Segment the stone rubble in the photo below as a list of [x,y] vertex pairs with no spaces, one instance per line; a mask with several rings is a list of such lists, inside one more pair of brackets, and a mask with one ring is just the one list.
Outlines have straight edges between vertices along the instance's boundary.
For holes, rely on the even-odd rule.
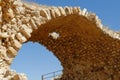
[[[63,8],[62,7],[58,7],[42,6],[41,5],[39,6],[36,4],[34,4],[34,5],[23,2],[20,0],[0,0],[0,70],[1,70],[3,69],[3,73],[4,72],[4,68],[9,67],[12,62],[12,61],[17,54],[18,50],[22,47],[22,44],[28,40],[31,36],[32,31],[38,29],[38,26],[45,23],[49,20],[62,16],[66,16],[72,14],[78,14],[85,17],[90,20],[94,20],[98,27],[103,30],[107,35],[108,33],[111,37],[115,38],[120,39],[120,34],[116,33],[113,31],[105,28],[102,24],[100,19],[94,14],[87,11],[87,9],[83,8],[85,9],[81,10],[80,7],[69,7],[67,6]],[[0,73],[0,80],[7,80],[6,77],[3,76],[5,75]],[[26,80],[26,78],[22,79],[22,78],[20,77],[23,77],[26,77],[22,75],[20,76],[16,73],[17,76],[21,78],[19,78],[19,80]],[[14,76],[11,74],[8,75],[13,77],[13,79],[12,80],[14,79]],[[11,73],[9,69],[8,71]],[[9,79],[11,78],[10,76]],[[2,71],[0,71],[1,73]],[[5,60],[7,61],[4,61]]]
[[27,80],[27,76],[26,78],[25,74],[17,73],[15,73],[17,72],[9,69],[4,68],[0,68],[0,80]]

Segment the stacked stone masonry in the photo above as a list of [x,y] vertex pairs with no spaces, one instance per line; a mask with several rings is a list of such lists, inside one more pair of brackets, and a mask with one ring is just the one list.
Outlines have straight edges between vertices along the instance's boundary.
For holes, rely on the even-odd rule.
[[19,0],[0,0],[0,80],[27,80],[27,79],[24,74],[20,74],[15,72],[15,71],[10,70],[10,68],[9,67],[12,62],[14,58],[17,54],[18,50],[22,47],[22,44],[28,40],[31,36],[31,34],[34,30],[38,29],[38,27],[42,24],[46,23],[50,20],[61,16],[65,16],[73,14],[77,14],[83,16],[84,16],[89,20],[91,20],[95,22],[99,28],[103,30],[105,33],[114,38],[120,39],[120,37],[119,33],[117,33],[102,26],[104,25],[101,24],[101,20],[93,13],[87,11],[87,9],[85,9],[81,10],[80,7],[69,7],[67,6],[63,8],[63,7],[42,6],[40,5],[28,3],[23,2]]

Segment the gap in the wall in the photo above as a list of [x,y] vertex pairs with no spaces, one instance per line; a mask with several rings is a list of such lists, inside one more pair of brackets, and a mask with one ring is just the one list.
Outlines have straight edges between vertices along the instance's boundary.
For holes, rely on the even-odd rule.
[[41,80],[41,75],[51,72],[59,70],[62,70],[63,69],[60,62],[54,54],[45,48],[45,47],[38,43],[28,42],[24,44],[23,44],[22,48],[19,50],[18,54],[13,61],[12,66],[11,64],[11,69],[15,70],[19,73],[23,73],[27,74],[28,80]]

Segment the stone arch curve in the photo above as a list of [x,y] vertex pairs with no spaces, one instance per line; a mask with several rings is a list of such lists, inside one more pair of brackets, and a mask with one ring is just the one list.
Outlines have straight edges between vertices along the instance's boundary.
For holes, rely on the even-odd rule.
[[[12,62],[12,61],[17,54],[18,50],[21,48],[22,44],[28,41],[34,41],[44,45],[56,55],[61,62],[64,68],[64,72],[63,76],[60,80],[80,80],[78,79],[86,80],[84,79],[90,80],[94,80],[102,78],[102,80],[106,80],[110,78],[114,78],[115,80],[119,79],[119,72],[120,54],[119,56],[120,51],[118,49],[120,45],[120,40],[119,42],[120,37],[119,33],[117,33],[104,27],[101,23],[101,20],[93,13],[88,12],[87,9],[85,9],[81,10],[80,7],[56,7],[40,6],[35,4],[31,4],[31,5],[23,2],[19,0],[4,0],[0,1],[0,27],[1,25],[0,32],[0,63],[0,67],[1,67],[0,71],[1,79],[8,78],[6,79],[17,80],[24,80],[28,79],[23,75],[25,74],[19,74],[14,71],[10,71],[9,67]],[[112,47],[107,44],[111,43]],[[107,55],[103,56],[101,56],[105,54]],[[108,48],[108,52],[106,52],[107,50]],[[109,55],[107,54],[105,53],[109,53]],[[78,19],[78,21],[75,20]],[[100,74],[102,73],[103,75]]]

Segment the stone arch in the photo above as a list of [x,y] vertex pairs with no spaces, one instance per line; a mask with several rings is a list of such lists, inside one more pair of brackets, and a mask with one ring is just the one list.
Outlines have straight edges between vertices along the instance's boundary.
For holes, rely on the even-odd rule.
[[[32,35],[29,39],[30,41],[37,42],[46,46],[49,50],[53,52],[55,56],[57,56],[59,60],[60,60],[63,67],[63,75],[61,79],[59,80],[80,80],[78,79],[86,80],[84,79],[90,80],[94,80],[98,79],[99,80],[115,79],[119,79],[118,71],[113,69],[119,69],[119,67],[114,68],[114,65],[119,65],[119,60],[118,62],[114,61],[117,59],[115,58],[120,58],[120,54],[119,53],[120,51],[118,46],[120,46],[120,41],[116,39],[112,38],[107,34],[106,34],[99,28],[97,26],[93,21],[89,21],[86,17],[77,15],[68,15],[70,16],[61,17],[54,19],[53,19],[42,25],[36,30],[30,35]],[[108,71],[112,70],[112,75]],[[53,32],[53,36],[48,34],[52,34]],[[117,76],[113,78],[112,76],[113,76]],[[58,37],[57,35],[58,33],[59,35]],[[110,55],[114,55],[114,57],[112,56]],[[78,21],[75,20],[77,19]],[[110,60],[110,64],[109,62]]]
[[[3,0],[5,1],[1,1],[0,6],[0,27],[2,27],[0,30],[0,38],[1,38],[0,42],[1,48],[0,46],[1,51],[0,62],[1,71],[0,75],[2,75],[2,78],[8,78],[14,80],[16,79],[19,80],[23,79],[26,80],[26,78],[23,74],[19,74],[13,71],[9,71],[9,66],[12,62],[12,61],[17,54],[17,51],[21,48],[22,44],[28,41],[34,41],[44,45],[56,55],[61,62],[64,68],[64,72],[63,76],[60,80],[77,80],[81,79],[94,80],[99,79],[106,80],[110,78],[112,79],[119,80],[119,62],[120,52],[118,48],[120,47],[120,40],[119,42],[120,37],[119,34],[113,31],[106,28],[101,24],[101,20],[93,13],[91,13],[87,12],[87,8],[82,10],[78,7],[70,8],[72,7],[64,7],[66,8],[58,7],[50,7],[44,6],[32,5],[25,3],[23,3],[19,0]],[[40,35],[37,38],[36,35]],[[78,21],[75,20],[78,19]],[[110,54],[105,54],[108,53]]]

